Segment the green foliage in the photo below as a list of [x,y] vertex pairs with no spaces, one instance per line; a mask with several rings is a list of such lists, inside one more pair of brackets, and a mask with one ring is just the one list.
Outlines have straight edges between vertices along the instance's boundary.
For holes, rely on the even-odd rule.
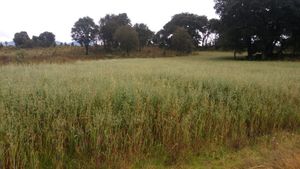
[[43,32],[45,33],[41,33],[38,37],[33,35],[32,40],[33,47],[50,47],[55,46],[55,35],[53,33],[49,32]]
[[53,33],[49,32],[45,32],[40,34],[39,37],[35,36],[32,37],[32,39],[30,39],[27,33],[27,32],[22,31],[24,32],[17,33],[15,34],[14,39],[14,40],[16,47],[21,48],[25,48],[42,47],[48,47],[55,46],[55,36]]
[[55,45],[55,35],[53,33],[49,32],[43,32],[45,33],[41,33],[38,38],[39,46],[44,47],[50,47]]
[[119,43],[120,47],[123,51],[126,51],[127,55],[129,55],[131,51],[137,49],[139,45],[138,33],[130,26],[122,26],[116,31],[114,35],[114,39]]
[[141,52],[141,49],[145,47],[145,46],[150,44],[152,39],[154,35],[154,32],[151,31],[148,27],[148,26],[142,23],[140,24],[135,24],[134,27],[135,31],[138,33],[139,43],[139,49]]
[[179,52],[184,53],[191,53],[194,47],[193,45],[193,41],[191,37],[188,32],[184,28],[178,27],[175,31],[171,39],[171,48]]
[[153,40],[154,44],[158,45],[161,48],[169,48],[170,46],[170,39],[169,39],[165,30],[161,30],[157,32],[154,36]]
[[[182,27],[186,29],[191,37],[192,37],[193,43],[195,47],[198,47],[201,43],[203,37],[202,37],[201,33],[205,33],[206,31],[206,27],[208,23],[208,20],[206,16],[199,16],[195,14],[185,13],[180,13],[182,14],[177,14],[172,17],[171,21],[170,21],[165,25],[163,29],[163,33],[160,36],[165,39],[169,39],[170,35],[172,35],[178,27]],[[170,44],[170,40],[167,40],[166,43],[167,43],[166,46],[169,46]]]
[[[184,159],[190,154],[207,154],[214,157],[216,147],[222,146],[236,150],[246,145],[255,143],[255,138],[284,130],[292,131],[299,130],[300,124],[300,91],[299,80],[300,74],[299,63],[289,62],[235,62],[223,60],[218,56],[227,56],[231,57],[229,53],[218,53],[210,52],[188,57],[152,59],[131,59],[78,62],[74,64],[43,64],[26,66],[12,65],[0,67],[0,160],[3,168],[130,168],[130,162],[148,158],[152,155],[168,164],[174,164],[177,160]],[[161,152],[162,156],[154,156]]]
[[16,46],[17,47],[21,48],[25,48],[32,47],[32,44],[30,39],[27,33],[28,32],[23,31],[18,33],[17,32],[14,36],[14,39],[13,40]]
[[131,22],[126,13],[120,13],[122,14],[114,15],[115,14],[109,15],[104,16],[106,17],[101,18],[99,22],[100,26],[100,39],[104,42],[104,46],[106,50],[112,50],[112,48],[116,48],[118,47],[118,43],[115,41],[114,36],[115,32],[122,26],[131,25]]
[[99,27],[98,29],[98,27],[94,22],[92,18],[88,17],[82,17],[84,18],[80,18],[74,25],[71,32],[73,40],[77,41],[77,42],[83,46],[85,46],[86,51],[86,55],[90,54],[89,53],[89,49],[90,43],[95,42]]
[[293,0],[263,0],[265,1],[257,0],[230,0],[232,1],[224,0],[216,0],[216,4],[215,8],[217,13],[220,15],[222,24],[221,34],[223,41],[228,46],[236,50],[240,50],[247,49],[249,59],[256,53],[261,53],[264,58],[275,58],[281,55],[288,46],[295,46],[297,39],[300,26],[298,22],[300,18],[299,10],[300,6],[300,2]]

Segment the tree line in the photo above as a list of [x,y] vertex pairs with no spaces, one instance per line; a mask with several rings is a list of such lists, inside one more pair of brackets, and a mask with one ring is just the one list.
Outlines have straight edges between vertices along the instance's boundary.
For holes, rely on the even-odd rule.
[[[208,20],[207,16],[199,16],[195,14],[185,13],[177,14],[165,25],[163,29],[155,34],[146,24],[142,23],[132,24],[130,19],[125,12],[120,14],[109,14],[99,20],[98,24],[95,23],[93,19],[87,16],[79,19],[74,25],[71,30],[72,39],[85,48],[86,54],[88,55],[90,46],[102,46],[106,51],[110,52],[116,50],[121,50],[125,52],[129,55],[130,51],[136,50],[141,51],[146,46],[152,45],[167,49],[172,49],[179,52],[188,53],[201,46],[205,46],[212,45],[208,43],[208,39],[211,33],[215,32],[210,25],[214,24],[217,19]],[[23,32],[15,33],[14,40],[16,47],[22,48],[41,47],[46,47],[55,46],[55,35],[50,32],[45,32],[38,37],[34,36],[30,39],[26,31],[21,31]]]
[[177,52],[190,53],[193,49],[206,46],[212,45],[213,39],[210,39],[210,35],[217,32],[216,31],[215,27],[218,22],[217,18],[209,20],[206,16],[200,16],[195,14],[185,13],[176,14],[172,18],[159,32],[155,33],[149,29],[147,25],[143,23],[132,25],[130,20],[126,13],[116,15],[114,14],[105,16],[99,20],[99,25],[95,24],[92,18],[88,17],[80,18],[74,25],[72,29],[72,38],[86,48],[86,54],[88,54],[88,50],[91,43],[96,44],[101,43],[106,51],[111,51],[115,49],[120,49],[129,54],[130,51],[137,49],[141,51],[144,46],[151,45],[155,45],[164,48],[176,50]]
[[[209,19],[203,15],[202,16],[190,13],[182,13],[174,15],[169,22],[166,23],[161,30],[156,33],[150,30],[146,24],[142,23],[133,25],[126,13],[117,14],[109,14],[100,19],[97,25],[91,17],[80,18],[74,25],[71,30],[72,39],[84,47],[88,56],[90,45],[102,46],[107,51],[122,50],[128,54],[134,50],[141,51],[145,46],[152,45],[165,49],[175,50],[182,53],[189,53],[196,49],[200,49],[205,48],[233,50],[235,54],[246,51],[248,59],[273,59],[281,57],[288,54],[296,56],[300,49],[300,0],[295,0],[215,0],[215,10],[221,19]],[[47,47],[55,45],[55,35],[50,32],[44,32],[40,36],[29,38],[26,32],[15,33],[14,41],[17,47]]]
[[218,41],[220,42],[221,46],[239,52],[247,51],[248,55],[247,54],[248,59],[274,59],[282,57],[287,54],[290,54],[295,57],[300,48],[300,0],[215,0],[216,3],[215,8],[220,17],[220,24],[217,31],[220,36]]
[[84,17],[79,19],[74,25],[71,31],[72,36],[73,40],[77,41],[80,45],[85,47],[86,51],[86,54],[88,54],[90,44],[99,44],[103,46],[105,50],[110,51],[119,48],[125,51],[129,55],[130,51],[137,49],[141,50],[145,46],[149,44],[154,34],[148,27],[147,25],[143,24],[136,24],[132,26],[131,22],[126,13],[115,15],[116,14],[107,15],[99,20],[99,25],[95,24],[92,18],[88,17]]
[[38,36],[33,36],[31,39],[28,35],[27,32],[23,31],[20,32],[15,34],[14,37],[13,41],[14,41],[16,47],[23,48],[41,47],[48,47],[55,46],[55,36],[53,33],[49,32],[44,32],[42,33]]

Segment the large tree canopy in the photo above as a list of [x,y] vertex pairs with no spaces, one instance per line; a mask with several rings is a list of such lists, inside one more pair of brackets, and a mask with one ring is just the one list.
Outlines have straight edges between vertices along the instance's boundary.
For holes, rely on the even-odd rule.
[[74,25],[71,32],[73,40],[77,41],[77,42],[83,46],[84,45],[86,49],[86,55],[88,55],[89,51],[89,47],[90,43],[96,41],[96,36],[98,32],[98,27],[94,22],[92,18],[88,17],[83,17],[85,18],[80,18]]
[[224,44],[236,50],[241,50],[246,49],[248,52],[248,57],[251,58],[256,53],[261,53],[264,58],[273,58],[280,55],[283,50],[287,48],[290,40],[297,38],[297,33],[299,29],[299,17],[300,1],[296,0],[220,0],[216,0],[215,10],[219,14],[222,22],[221,37]]
[[177,51],[177,52],[184,53],[188,53],[192,52],[193,46],[193,41],[187,30],[183,28],[179,27],[177,27],[172,37],[171,38],[171,48]]
[[127,55],[129,55],[131,51],[138,48],[139,44],[138,34],[131,26],[127,25],[119,28],[118,29],[115,33],[114,36],[114,38],[119,45],[120,47],[123,51],[126,51]]
[[[206,16],[200,16],[195,14],[185,13],[180,13],[182,14],[177,14],[172,17],[171,21],[168,22],[164,27],[164,34],[165,38],[169,38],[175,31],[178,27],[181,27],[187,30],[187,31],[192,38],[194,46],[197,47],[200,45],[201,45],[202,39],[205,36],[203,35],[206,31],[206,27],[208,23],[208,20]],[[171,43],[169,42],[167,41],[167,43]]]
[[[38,39],[38,46],[45,47],[49,47],[55,45],[55,35],[53,33],[49,32],[46,31],[46,32],[41,33],[37,39]],[[34,39],[35,38],[31,39],[34,40]]]
[[23,48],[30,47],[31,41],[27,33],[28,32],[23,31],[18,33],[17,32],[14,36],[14,39],[13,40],[17,48],[18,47]]
[[114,39],[114,35],[118,28],[119,28],[122,26],[131,25],[131,22],[126,13],[122,13],[117,15],[111,14],[113,15],[107,15],[103,18],[101,18],[99,22],[100,26],[100,40],[102,40],[104,44],[104,46],[107,50],[111,50],[113,48],[117,47],[118,45]]
[[140,24],[135,24],[134,27],[135,31],[138,33],[139,41],[139,49],[141,52],[141,49],[150,43],[153,37],[154,33],[154,32],[151,31],[148,27],[148,26],[142,23]]

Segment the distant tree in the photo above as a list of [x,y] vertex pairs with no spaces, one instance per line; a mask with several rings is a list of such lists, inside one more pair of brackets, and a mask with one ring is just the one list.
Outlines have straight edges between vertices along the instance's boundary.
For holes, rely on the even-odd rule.
[[114,40],[114,35],[117,30],[118,29],[122,26],[131,25],[131,22],[126,13],[122,13],[117,15],[111,14],[113,15],[107,15],[103,18],[101,18],[99,22],[100,26],[100,36],[99,34],[100,40],[102,40],[103,41],[105,49],[108,50],[112,50],[110,49],[118,47],[118,43]]
[[27,32],[23,31],[18,33],[17,32],[14,36],[14,39],[13,40],[16,46],[16,47],[23,48],[31,47],[31,44],[32,46],[31,40],[28,35]]
[[33,36],[32,39],[33,46],[39,47],[40,45],[39,37],[37,36]]
[[193,40],[191,36],[189,34],[187,30],[181,27],[177,27],[177,28],[174,33],[172,37],[171,38],[171,48],[181,53],[188,53],[192,52],[193,47]]
[[98,32],[98,27],[94,22],[92,18],[88,17],[83,17],[85,18],[80,18],[74,25],[71,32],[73,40],[77,41],[77,42],[83,46],[85,46],[86,51],[86,55],[90,54],[89,53],[89,49],[90,43],[95,41],[96,40],[96,36]]
[[[39,44],[39,46],[44,47],[50,47],[55,45],[55,35],[53,33],[49,32],[43,32],[45,33],[41,33],[38,38]],[[33,40],[34,42],[34,39]]]
[[6,40],[4,43],[6,47],[8,46],[8,42]]
[[148,26],[142,23],[140,24],[135,24],[134,27],[135,31],[138,33],[139,41],[139,50],[140,52],[142,48],[143,48],[150,43],[154,35],[154,32],[151,31],[148,27]]
[[164,26],[164,36],[167,36],[164,38],[169,38],[175,31],[178,27],[181,27],[187,30],[187,31],[192,38],[194,46],[197,47],[201,44],[203,36],[202,33],[203,35],[206,31],[206,27],[208,23],[208,20],[206,16],[200,16],[195,14],[187,13],[181,13],[173,16],[171,20]]
[[114,39],[119,43],[120,47],[123,51],[126,51],[127,55],[129,55],[131,51],[138,48],[139,44],[138,34],[132,27],[127,25],[128,26],[123,26],[118,29],[115,33],[114,35]]
[[153,39],[153,43],[157,45],[158,47],[163,48],[165,49],[170,47],[171,41],[169,37],[167,32],[163,29],[159,31],[154,35]]
[[0,44],[0,48],[3,48],[3,45],[1,41]]

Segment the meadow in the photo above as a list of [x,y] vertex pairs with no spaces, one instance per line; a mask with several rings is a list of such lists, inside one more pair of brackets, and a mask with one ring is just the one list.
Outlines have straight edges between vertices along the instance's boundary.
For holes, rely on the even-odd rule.
[[90,53],[88,57],[86,56],[85,52],[82,47],[74,46],[55,46],[57,47],[42,48],[38,48],[19,49],[14,47],[10,47],[0,48],[0,65],[13,64],[21,64],[56,63],[58,64],[74,62],[80,60],[82,61],[87,60],[111,59],[122,58],[126,57],[127,58],[151,58],[164,57],[168,56],[168,57],[176,55],[175,51],[168,50],[164,51],[156,47],[147,47],[141,52],[132,52],[129,57],[128,55],[120,50],[115,50],[111,52],[107,52],[101,47],[90,47]]
[[255,62],[231,60],[233,53],[225,52],[199,52],[189,56],[162,58],[135,58],[77,61],[63,64],[50,63],[36,64],[19,64],[15,63],[0,66],[0,168],[48,168],[145,168],[147,161],[153,160],[152,163],[159,163],[158,168],[170,167],[186,161],[191,157],[205,157],[210,158],[219,157],[226,151],[237,151],[257,143],[260,138],[283,132],[297,135],[300,130],[300,62],[278,61]]

